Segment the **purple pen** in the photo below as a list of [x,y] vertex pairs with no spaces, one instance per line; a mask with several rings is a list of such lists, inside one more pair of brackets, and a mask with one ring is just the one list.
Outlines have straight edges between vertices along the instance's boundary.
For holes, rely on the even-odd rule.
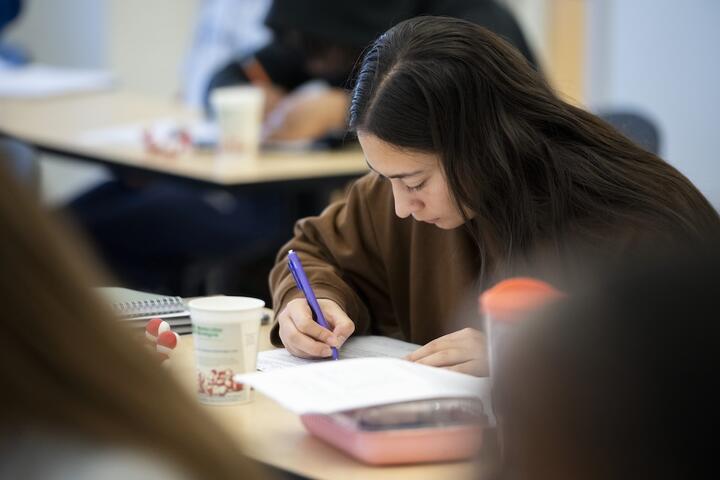
[[[313,290],[308,280],[299,258],[294,250],[289,250],[288,255],[288,265],[289,269],[292,274],[297,286],[304,295],[313,313],[314,320],[321,326],[328,330],[331,330],[328,323],[325,319]],[[333,360],[339,360],[339,355],[336,347],[331,347]]]

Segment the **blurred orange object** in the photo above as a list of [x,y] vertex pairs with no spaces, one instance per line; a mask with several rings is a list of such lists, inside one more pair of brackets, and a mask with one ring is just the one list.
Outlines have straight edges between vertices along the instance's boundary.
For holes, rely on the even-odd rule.
[[492,377],[497,370],[498,359],[502,354],[503,347],[507,339],[507,335],[514,329],[516,322],[526,318],[528,314],[564,297],[566,295],[544,281],[525,277],[516,277],[500,282],[480,295],[479,302],[480,314],[484,317],[485,331],[488,341],[488,353],[490,374]]

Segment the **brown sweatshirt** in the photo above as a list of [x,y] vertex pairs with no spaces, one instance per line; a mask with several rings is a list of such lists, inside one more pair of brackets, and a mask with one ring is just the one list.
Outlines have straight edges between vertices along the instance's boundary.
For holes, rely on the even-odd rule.
[[[375,174],[368,174],[352,186],[346,199],[330,205],[320,216],[303,219],[296,224],[294,238],[284,246],[270,277],[275,312],[280,312],[289,301],[302,296],[287,268],[286,253],[290,249],[297,251],[317,297],[334,300],[355,323],[356,334],[379,334],[422,344],[455,330],[459,327],[448,321],[465,300],[480,271],[478,250],[465,228],[446,230],[409,218],[401,219],[395,215],[393,198],[390,183]],[[270,336],[274,344],[281,345],[276,324]],[[467,327],[474,319],[469,317]]]
[[[488,254],[487,258],[496,265],[484,265],[485,279],[479,279],[481,269],[479,250],[464,227],[447,231],[411,218],[401,219],[395,216],[391,184],[373,172],[355,182],[345,200],[331,205],[318,217],[303,219],[296,224],[295,236],[283,249],[270,277],[275,312],[280,312],[290,300],[301,297],[287,268],[286,253],[289,248],[297,251],[318,297],[331,299],[338,303],[355,323],[357,334],[381,334],[421,344],[466,326],[479,326],[475,305],[466,301],[493,277],[522,274],[544,278],[568,292],[587,279],[582,276],[614,266],[622,266],[626,256],[641,252],[648,247],[661,249],[676,245],[685,248],[698,240],[695,233],[676,229],[659,205],[657,211],[647,211],[631,206],[617,206],[613,215],[584,213],[564,226],[568,248],[558,250],[550,240],[544,250],[542,237],[538,236],[535,255],[535,266],[509,263]],[[720,219],[717,213],[688,181],[680,192],[669,187],[665,193],[677,218],[684,217],[707,239],[720,239]],[[273,343],[280,346],[277,324],[270,335]]]

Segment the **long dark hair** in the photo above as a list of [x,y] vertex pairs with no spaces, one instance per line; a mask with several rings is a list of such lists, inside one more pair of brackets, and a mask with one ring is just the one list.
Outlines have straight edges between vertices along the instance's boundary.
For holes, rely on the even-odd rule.
[[639,147],[597,117],[560,99],[517,50],[490,31],[467,21],[441,17],[420,17],[402,22],[380,36],[366,52],[357,73],[349,116],[350,129],[373,135],[386,142],[406,149],[437,153],[452,195],[461,212],[464,207],[475,213],[474,220],[466,223],[478,245],[485,268],[491,256],[509,262],[542,246],[561,254],[569,238],[590,243],[605,243],[613,232],[637,229],[642,235],[666,235],[681,231],[684,237],[701,239],[706,233],[720,230],[717,212],[687,179],[663,160]]

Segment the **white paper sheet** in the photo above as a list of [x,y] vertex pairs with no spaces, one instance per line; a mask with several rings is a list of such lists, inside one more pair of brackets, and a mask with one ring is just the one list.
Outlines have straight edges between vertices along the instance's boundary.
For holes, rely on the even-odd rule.
[[[375,357],[388,357],[401,358],[419,348],[419,345],[399,340],[381,336],[357,336],[349,339],[340,350],[340,359]],[[271,371],[277,369],[322,362],[327,360],[312,360],[295,357],[285,349],[277,349],[258,353],[257,369],[264,372]]]
[[36,98],[80,92],[104,90],[113,86],[114,78],[111,73],[103,71],[66,68],[35,64],[14,68],[7,68],[0,70],[0,97],[25,98]]
[[164,117],[146,121],[119,125],[85,131],[77,139],[84,144],[96,146],[122,146],[139,147],[144,146],[143,139],[144,134],[149,134],[156,143],[161,146],[177,141],[177,137],[180,132],[187,134],[193,144],[206,144],[213,145],[217,143],[218,132],[217,125],[211,122],[203,121],[183,121],[170,117]]
[[235,381],[250,385],[295,413],[332,413],[352,409],[406,401],[439,398],[482,398],[485,403],[489,387],[489,380],[442,369],[418,364],[396,358],[364,358],[324,362],[265,372],[235,375]]

